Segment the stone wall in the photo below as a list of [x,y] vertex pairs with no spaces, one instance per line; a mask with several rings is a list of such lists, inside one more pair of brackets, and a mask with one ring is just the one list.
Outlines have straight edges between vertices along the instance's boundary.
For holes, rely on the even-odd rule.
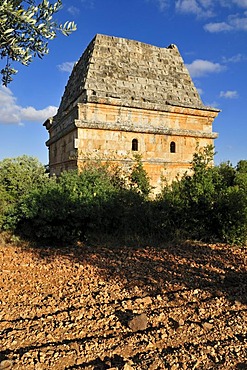
[[[173,45],[166,48],[162,48],[131,40],[101,35],[96,35],[87,48],[80,59],[75,65],[64,92],[57,115],[44,123],[49,132],[49,139],[47,143],[49,150],[49,161],[51,172],[59,175],[61,171],[80,167],[86,158],[100,157],[105,161],[115,163],[116,161],[121,165],[133,162],[133,154],[137,153],[141,155],[144,166],[157,193],[160,188],[161,177],[166,176],[169,182],[179,173],[183,173],[190,168],[190,164],[197,145],[202,146],[212,144],[217,135],[212,130],[212,124],[219,111],[203,104],[190,76],[177,47]],[[132,139],[138,140],[138,151],[132,151]],[[171,152],[171,146],[172,141],[176,152]]]

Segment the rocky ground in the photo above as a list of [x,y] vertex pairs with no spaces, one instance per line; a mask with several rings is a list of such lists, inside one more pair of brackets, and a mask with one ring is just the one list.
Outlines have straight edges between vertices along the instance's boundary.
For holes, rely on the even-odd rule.
[[247,248],[187,243],[186,244],[161,247],[128,247],[90,246],[84,245],[68,248],[35,248],[6,245],[0,247],[1,272],[0,289],[0,369],[85,369],[89,370],[118,369],[128,370],[163,369],[247,369]]

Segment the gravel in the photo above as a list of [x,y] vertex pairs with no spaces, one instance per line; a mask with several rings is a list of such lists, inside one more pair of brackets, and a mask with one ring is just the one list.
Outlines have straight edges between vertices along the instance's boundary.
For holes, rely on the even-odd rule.
[[187,369],[247,369],[247,248],[187,242],[181,245],[135,247],[100,245],[77,245],[73,247],[56,247],[58,248],[5,245],[0,246],[1,271],[0,288],[0,369],[33,369],[37,370],[58,369],[85,369],[89,370],[120,369],[124,370]]

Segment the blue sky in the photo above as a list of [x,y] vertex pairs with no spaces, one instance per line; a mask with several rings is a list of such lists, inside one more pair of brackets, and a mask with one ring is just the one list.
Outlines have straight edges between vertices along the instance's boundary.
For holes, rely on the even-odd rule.
[[[68,37],[60,35],[49,44],[50,53],[41,60],[37,59],[27,67],[16,65],[18,72],[13,81],[7,88],[0,86],[0,160],[7,157],[14,157],[25,154],[37,157],[44,164],[48,163],[48,151],[45,145],[48,134],[42,125],[46,118],[54,114],[59,104],[73,64],[79,58],[90,41],[98,33],[132,39],[162,47],[166,47],[171,44],[177,45],[204,103],[222,110],[213,125],[213,130],[219,133],[219,138],[214,141],[217,153],[215,160],[216,164],[228,160],[235,166],[240,159],[247,159],[247,113],[247,0],[127,0],[123,1],[113,0],[63,0],[63,9],[56,15],[56,19],[61,23],[67,20],[74,20],[77,25],[77,31]],[[5,62],[0,60],[0,70]]]

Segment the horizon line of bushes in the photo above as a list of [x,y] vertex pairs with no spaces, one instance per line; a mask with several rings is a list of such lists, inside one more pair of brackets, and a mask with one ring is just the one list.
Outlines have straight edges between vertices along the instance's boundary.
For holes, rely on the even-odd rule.
[[247,160],[241,160],[234,168],[229,161],[212,167],[214,149],[211,145],[197,150],[191,163],[191,174],[186,173],[181,179],[177,179],[170,184],[164,182],[162,192],[154,199],[150,196],[151,188],[147,174],[143,167],[140,156],[135,157],[136,162],[129,171],[124,171],[118,166],[111,168],[98,162],[86,166],[79,174],[75,171],[64,172],[57,178],[48,176],[43,165],[33,157],[23,156],[12,159],[8,158],[0,161],[0,232],[7,231],[26,239],[50,244],[67,243],[88,240],[98,235],[106,235],[126,241],[153,241],[166,242],[174,240],[200,240],[208,242],[219,242],[245,245],[247,238]]

